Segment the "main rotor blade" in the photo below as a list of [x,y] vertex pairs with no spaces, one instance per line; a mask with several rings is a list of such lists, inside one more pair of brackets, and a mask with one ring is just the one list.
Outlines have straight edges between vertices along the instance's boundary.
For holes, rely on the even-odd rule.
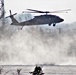
[[66,12],[72,10],[70,9],[63,10],[51,11],[42,11],[30,9],[28,9],[26,10],[32,11],[34,12],[26,12],[29,13],[65,13],[63,12],[68,13]]
[[40,13],[38,12],[32,12],[28,11],[30,12],[24,11],[21,13]]
[[49,13],[48,11],[42,11],[30,9],[26,9],[32,11],[39,13],[44,13],[48,12]]
[[67,14],[67,11],[71,11],[71,9],[65,9],[67,10],[62,10],[54,11],[50,11],[50,13],[61,13],[66,12]]

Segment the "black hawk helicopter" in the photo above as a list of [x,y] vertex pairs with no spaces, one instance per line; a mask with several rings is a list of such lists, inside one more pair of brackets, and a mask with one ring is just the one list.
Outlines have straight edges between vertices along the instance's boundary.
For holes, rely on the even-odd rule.
[[[56,15],[47,14],[50,13],[60,13],[64,12],[68,13],[66,12],[71,10],[72,9],[63,10],[55,11],[49,12],[51,11],[42,11],[30,9],[26,9],[29,10],[28,14],[29,13],[45,13],[44,15],[34,16],[34,18],[26,21],[20,22],[19,22],[14,18],[14,14],[15,15],[18,13],[12,14],[10,9],[9,11],[10,13],[10,16],[5,17],[7,18],[10,17],[12,21],[11,25],[24,26],[37,25],[39,25],[48,24],[50,27],[52,23],[54,27],[56,24],[57,23],[63,22],[65,20],[60,17]],[[30,11],[31,11],[32,12],[30,12]]]

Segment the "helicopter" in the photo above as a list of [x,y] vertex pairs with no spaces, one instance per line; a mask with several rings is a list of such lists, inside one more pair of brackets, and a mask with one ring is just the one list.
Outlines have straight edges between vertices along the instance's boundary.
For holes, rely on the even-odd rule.
[[26,9],[30,11],[26,13],[44,13],[44,15],[34,16],[34,18],[26,21],[20,22],[19,22],[14,18],[14,14],[15,15],[18,13],[12,14],[10,9],[9,11],[10,13],[10,16],[5,17],[7,18],[10,17],[12,21],[11,25],[24,26],[37,25],[41,25],[48,24],[50,27],[52,23],[54,27],[55,25],[56,27],[56,23],[59,23],[64,21],[65,20],[60,17],[56,15],[47,14],[50,13],[60,13],[66,11],[66,14],[68,10],[69,12],[71,9],[64,10],[54,11],[43,11],[30,9]]

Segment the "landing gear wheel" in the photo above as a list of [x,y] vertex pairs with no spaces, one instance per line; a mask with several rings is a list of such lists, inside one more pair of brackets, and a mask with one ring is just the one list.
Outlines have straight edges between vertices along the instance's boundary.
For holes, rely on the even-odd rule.
[[54,26],[56,26],[55,22],[53,25]]
[[51,24],[48,25],[51,26]]

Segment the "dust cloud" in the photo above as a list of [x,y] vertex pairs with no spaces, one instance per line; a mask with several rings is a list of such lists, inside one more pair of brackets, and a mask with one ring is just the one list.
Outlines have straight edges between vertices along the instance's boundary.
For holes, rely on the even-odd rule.
[[0,30],[0,64],[5,65],[22,65],[26,64],[24,65],[39,64],[61,64],[59,65],[63,64],[72,65],[75,63],[76,63],[76,32],[75,25],[76,23],[71,23],[73,24],[62,24],[55,27],[49,26],[26,26],[21,30],[18,28],[20,27],[8,25],[7,24],[5,25],[1,25]]

